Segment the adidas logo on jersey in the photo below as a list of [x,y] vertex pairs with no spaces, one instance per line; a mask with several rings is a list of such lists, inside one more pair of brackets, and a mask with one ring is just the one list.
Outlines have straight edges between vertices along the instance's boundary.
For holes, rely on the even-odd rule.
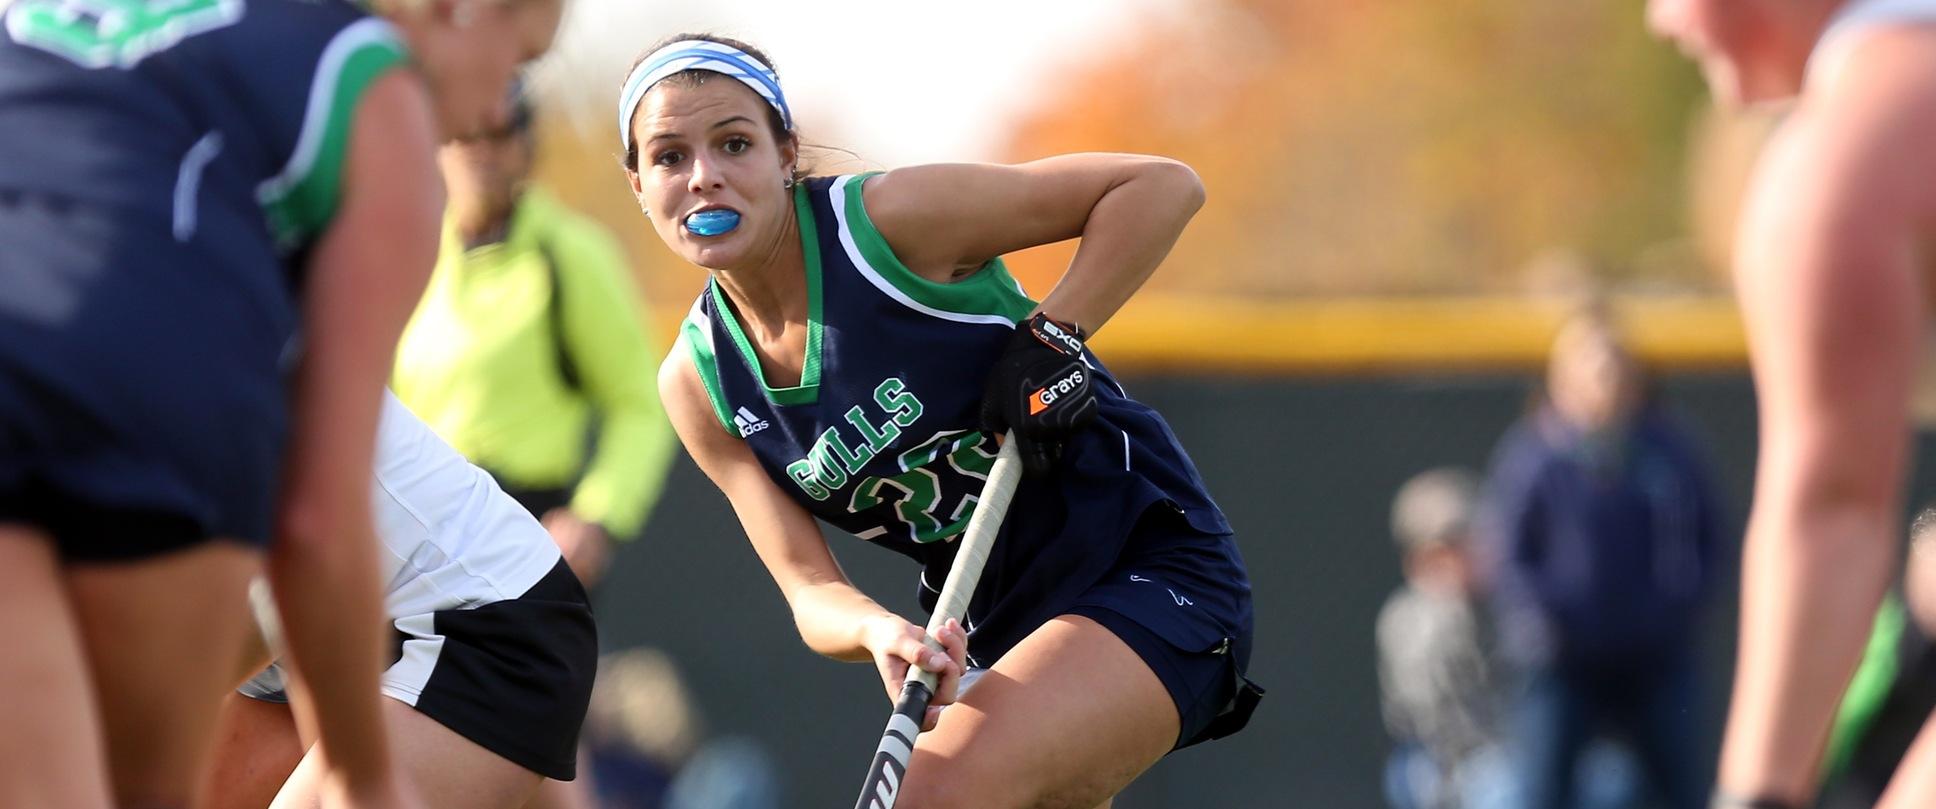
[[748,437],[755,433],[766,429],[771,425],[767,421],[758,417],[742,405],[734,419],[735,424],[738,428],[742,438]]

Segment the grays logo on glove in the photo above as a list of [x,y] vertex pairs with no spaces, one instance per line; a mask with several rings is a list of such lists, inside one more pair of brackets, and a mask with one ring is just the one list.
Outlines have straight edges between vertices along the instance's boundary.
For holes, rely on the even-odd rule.
[[1092,385],[1093,372],[1083,359],[1082,334],[1074,327],[1037,314],[1016,326],[1015,334],[989,374],[980,415],[984,428],[997,435],[1012,428],[1027,475],[1036,476],[1053,469],[1067,437],[1088,423],[1098,410]]

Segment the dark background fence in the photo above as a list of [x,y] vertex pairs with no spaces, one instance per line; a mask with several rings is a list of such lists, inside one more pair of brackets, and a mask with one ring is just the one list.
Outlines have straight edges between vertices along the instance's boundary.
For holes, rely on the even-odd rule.
[[[1271,690],[1251,727],[1238,737],[1173,754],[1138,782],[1115,804],[1121,809],[1204,807],[1374,807],[1380,805],[1380,772],[1387,747],[1379,713],[1373,633],[1375,614],[1400,577],[1387,525],[1390,496],[1410,474],[1444,463],[1482,468],[1502,430],[1525,409],[1532,383],[1527,376],[1295,378],[1133,378],[1129,393],[1165,413],[1236,527],[1253,579],[1258,632],[1251,676]],[[710,733],[760,739],[779,765],[788,807],[844,807],[850,804],[889,707],[871,666],[835,663],[812,654],[798,640],[783,600],[747,544],[723,497],[682,457],[643,540],[624,550],[598,604],[605,647],[650,645],[671,653],[691,686]],[[1708,450],[1736,537],[1750,492],[1755,428],[1751,386],[1740,373],[1672,375],[1659,380],[1660,396],[1687,421]],[[841,534],[830,538],[849,576],[883,603],[916,619],[914,570],[899,557]],[[1732,654],[1734,577],[1731,565],[1704,633],[1703,749],[1712,752],[1723,712]],[[1070,740],[1079,744],[1084,728],[1071,727]]]

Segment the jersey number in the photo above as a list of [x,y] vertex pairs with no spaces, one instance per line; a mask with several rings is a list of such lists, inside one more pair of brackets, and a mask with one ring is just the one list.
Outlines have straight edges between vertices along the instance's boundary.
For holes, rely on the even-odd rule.
[[147,57],[171,47],[190,36],[225,27],[243,18],[245,0],[16,0],[6,12],[6,31],[15,42],[53,53],[88,68],[132,67]]
[[[868,479],[859,484],[852,495],[850,511],[858,513],[881,504],[898,491],[894,506],[897,519],[907,526],[912,540],[921,543],[930,543],[956,536],[966,527],[978,498],[977,494],[963,494],[949,511],[942,511],[943,494],[950,489],[961,489],[943,485],[942,475],[959,475],[979,481],[985,480],[993,465],[995,454],[983,449],[984,436],[979,432],[948,431],[939,434],[898,456],[902,472],[892,477]],[[945,453],[946,468],[934,461]]]

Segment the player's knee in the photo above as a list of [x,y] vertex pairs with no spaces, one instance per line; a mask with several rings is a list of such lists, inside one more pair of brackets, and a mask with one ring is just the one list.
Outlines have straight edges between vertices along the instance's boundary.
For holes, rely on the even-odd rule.
[[971,772],[960,764],[936,757],[924,762],[930,766],[913,768],[897,794],[895,803],[896,809],[1092,809],[1108,797],[1089,794],[1094,791],[1078,786],[1074,788],[1055,788],[1015,774],[1000,776]]
[[966,796],[959,793],[964,791],[961,785],[951,783],[937,773],[912,774],[901,784],[893,805],[907,809],[950,809],[970,806],[973,802]]
[[1000,794],[1006,789],[1012,792],[1014,782],[980,777],[971,770],[970,763],[959,758],[918,750],[904,781],[900,785],[894,805],[900,809],[1023,809],[1024,795]]

